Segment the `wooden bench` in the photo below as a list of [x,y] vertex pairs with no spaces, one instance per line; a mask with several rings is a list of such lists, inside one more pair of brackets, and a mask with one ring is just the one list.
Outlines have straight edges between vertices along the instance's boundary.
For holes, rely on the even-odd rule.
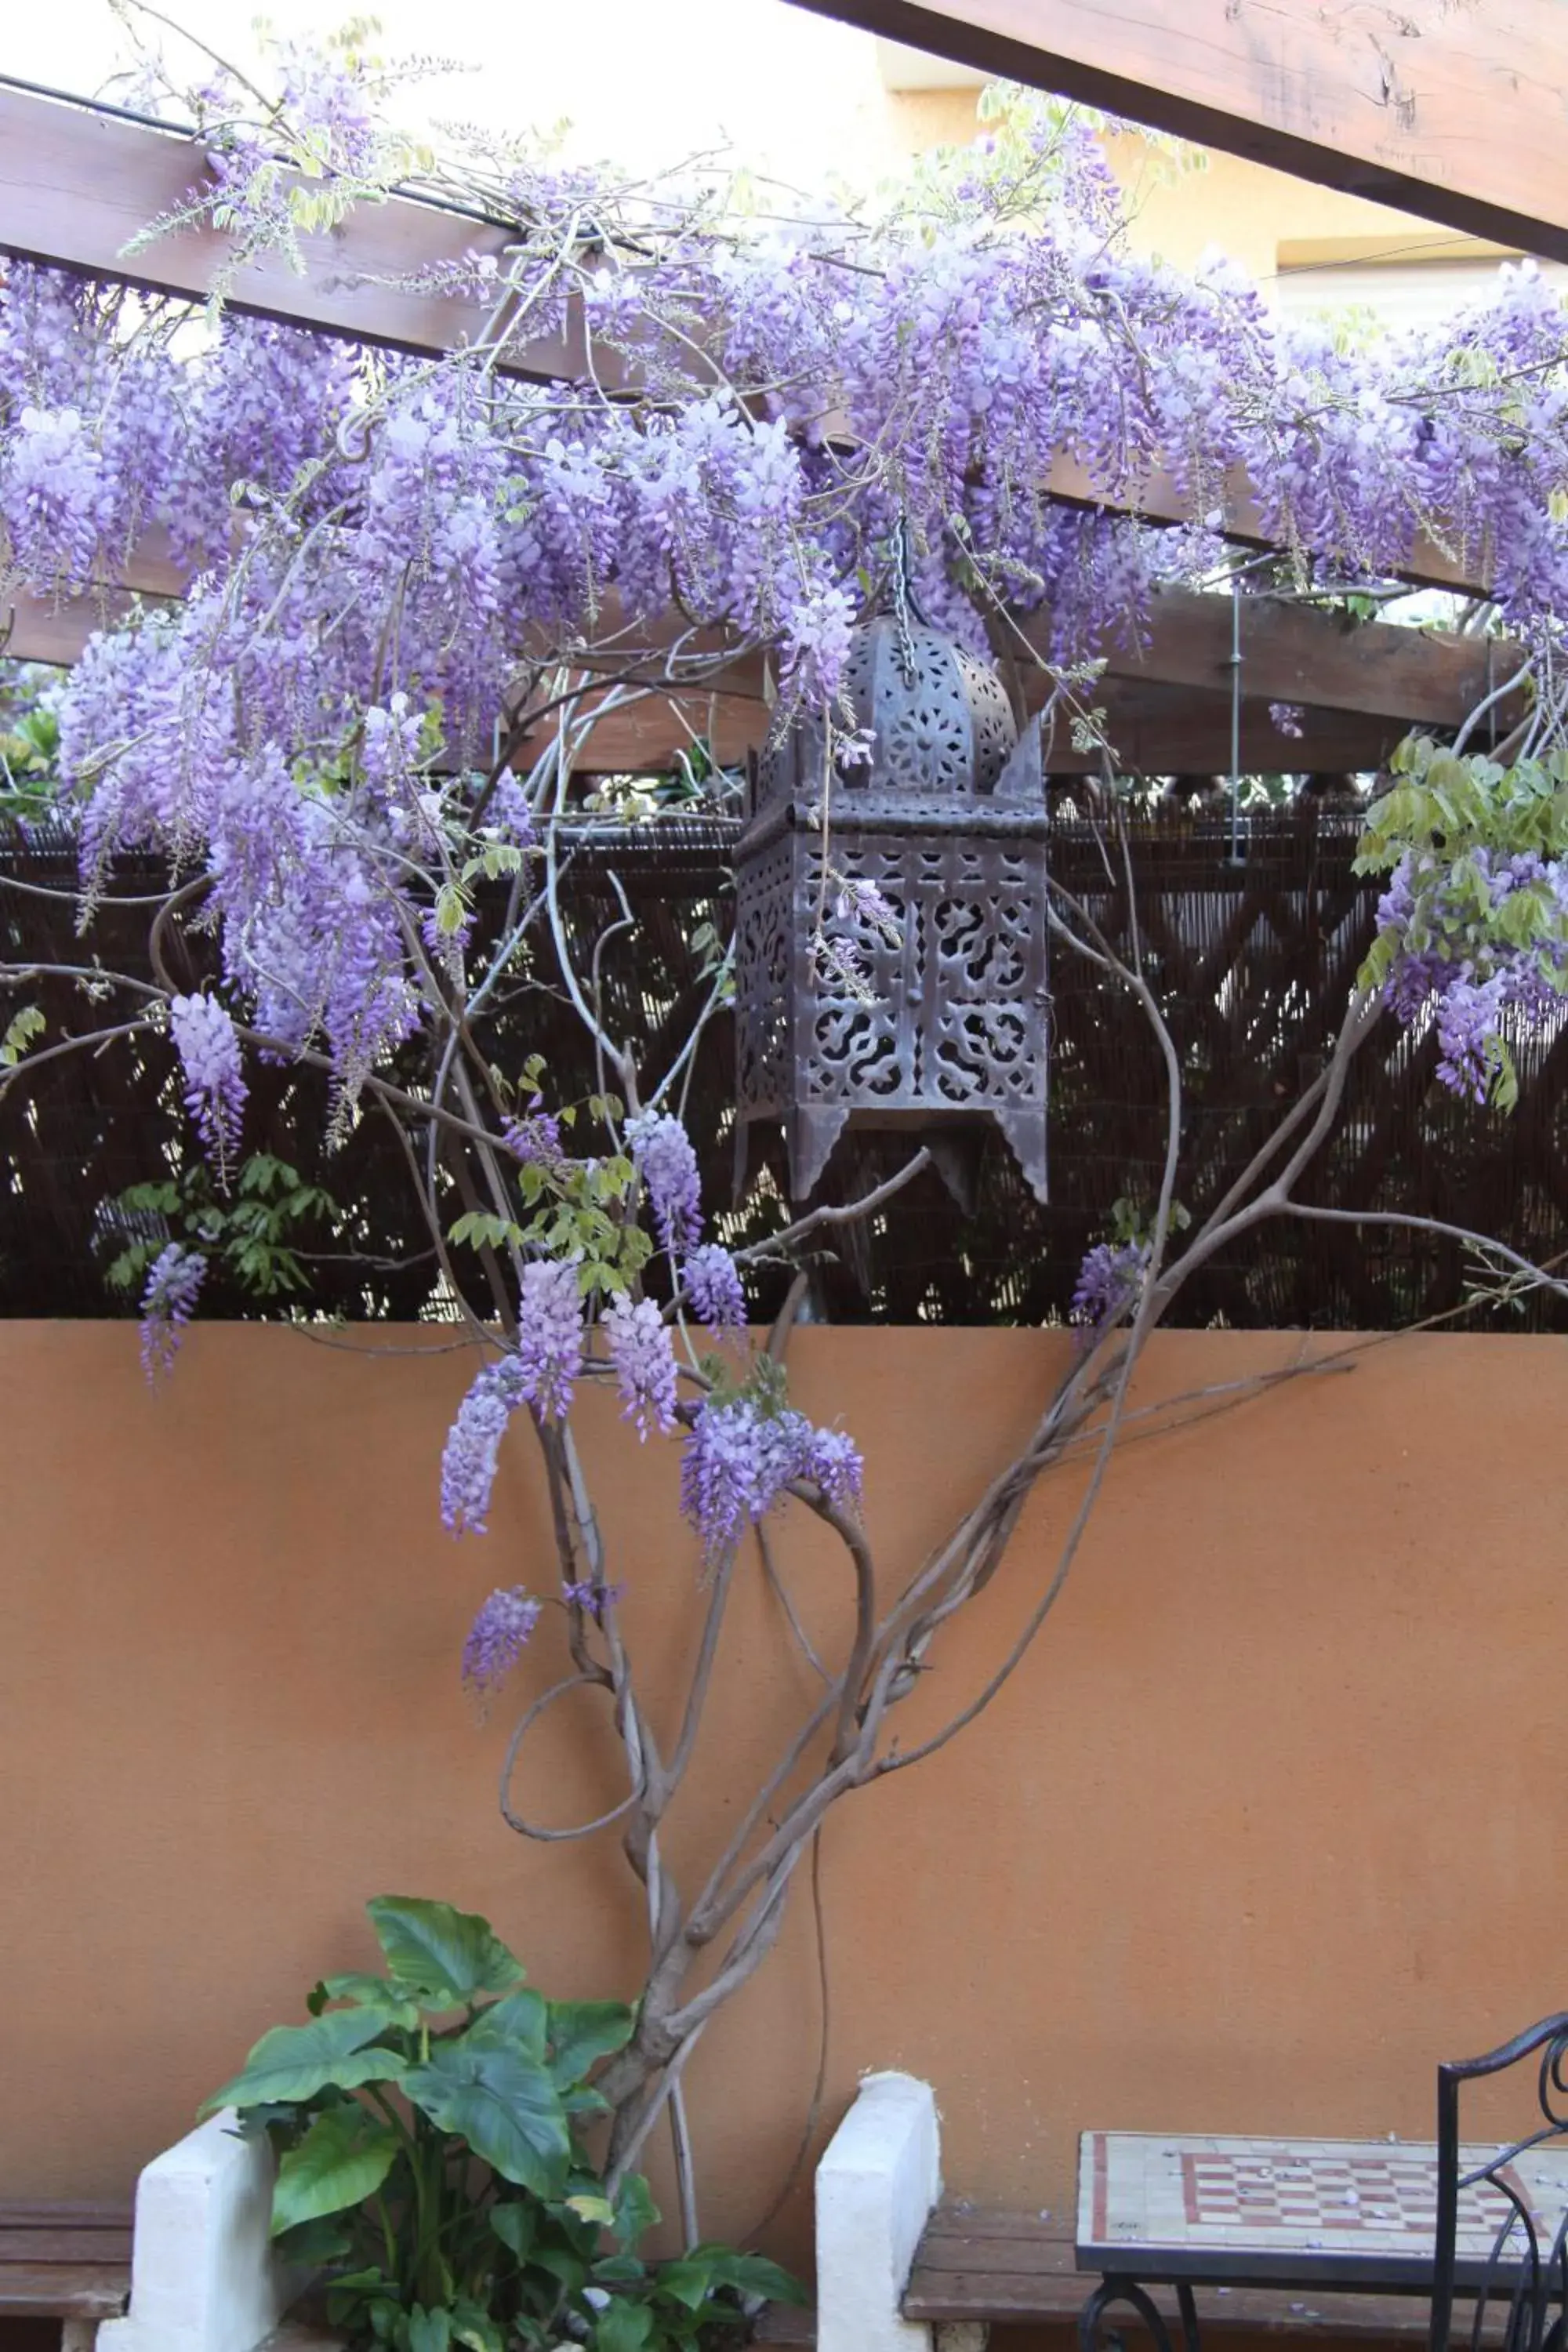
[[[934,2210],[918,2248],[902,2305],[906,2317],[925,2322],[1074,2326],[1097,2276],[1076,2268],[1074,2239],[1068,2222],[1056,2217],[948,2202]],[[1195,2298],[1202,2327],[1268,2333],[1303,2333],[1382,2341],[1426,2339],[1430,2314],[1425,2298],[1240,2288],[1198,2288]],[[1157,2286],[1151,2291],[1178,2345],[1181,2340],[1173,2291]],[[1135,2315],[1118,2311],[1106,2315],[1136,2346],[1140,2329]],[[1500,2305],[1489,2315],[1483,2340],[1500,2342],[1505,2308]]]
[[0,2201],[0,2318],[48,2318],[63,2322],[62,2343],[68,2352],[84,2352],[92,2344],[99,2322],[124,2312],[130,2293],[132,2261],[132,2212],[124,2203]]

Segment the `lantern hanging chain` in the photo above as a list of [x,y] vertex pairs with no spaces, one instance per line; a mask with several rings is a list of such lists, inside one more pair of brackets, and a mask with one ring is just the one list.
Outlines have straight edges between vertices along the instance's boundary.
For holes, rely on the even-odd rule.
[[898,636],[899,661],[906,687],[912,690],[917,682],[917,669],[910,620],[910,567],[908,517],[901,512],[894,533],[892,575],[894,616]]
[[1242,660],[1241,641],[1241,606],[1239,576],[1233,575],[1231,651],[1228,663],[1231,674],[1230,746],[1230,863],[1240,865],[1240,740]]
[[1270,550],[1232,568],[1230,574],[1232,606],[1231,650],[1224,665],[1231,672],[1230,749],[1230,864],[1245,864],[1241,849],[1240,800],[1241,769],[1241,715],[1243,659],[1241,635],[1241,583],[1244,577],[1274,562],[1274,551]]

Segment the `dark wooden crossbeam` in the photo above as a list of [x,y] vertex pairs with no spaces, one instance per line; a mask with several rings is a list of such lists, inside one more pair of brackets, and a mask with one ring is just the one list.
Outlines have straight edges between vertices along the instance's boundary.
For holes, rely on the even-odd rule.
[[[1333,610],[1261,595],[1247,595],[1241,605],[1241,686],[1247,703],[1286,702],[1410,726],[1451,730],[1518,665],[1520,655],[1509,642],[1376,623],[1353,625]],[[1107,677],[1128,685],[1185,688],[1208,696],[1229,688],[1233,623],[1229,598],[1172,588],[1156,595],[1146,645],[1106,647]],[[11,634],[4,648],[12,657],[66,664],[78,658],[92,629],[124,614],[132,593],[163,601],[184,593],[186,577],[170,555],[165,533],[152,529],[132,551],[113,588],[64,601],[21,597],[10,610]],[[746,656],[727,665],[714,682],[727,697],[759,701],[764,698],[761,656]],[[653,632],[615,656],[617,665],[650,672],[663,648]],[[1025,616],[1016,626],[1028,646],[1048,655],[1048,624],[1042,616]],[[725,642],[722,631],[709,631],[694,641],[680,624],[688,649],[719,655]],[[1026,673],[1025,690],[1037,708],[1045,682]],[[1495,714],[1499,728],[1509,726],[1518,712],[1502,704]],[[615,612],[605,611],[605,635],[616,635]],[[996,638],[999,652],[1010,642],[1005,629]]]
[[[1223,775],[1229,772],[1232,751],[1230,700],[1226,693],[1108,677],[1094,690],[1094,705],[1106,713],[1108,736],[1125,771],[1146,775]],[[654,773],[673,764],[677,750],[703,735],[722,764],[737,764],[766,738],[769,712],[761,701],[732,695],[654,697],[606,711],[580,752],[579,766],[587,773]],[[1300,736],[1282,734],[1263,703],[1244,705],[1240,731],[1240,767],[1243,772],[1358,772],[1379,769],[1409,727],[1396,717],[1306,709]],[[1069,720],[1065,716],[1053,726],[1045,748],[1045,766],[1053,775],[1099,774],[1100,754],[1074,744]]]
[[[108,110],[58,100],[0,80],[0,249],[33,261],[65,265],[158,293],[205,299],[228,254],[229,239],[204,222],[163,236],[132,256],[124,249],[154,220],[178,210],[207,175],[200,142]],[[476,251],[500,259],[509,239],[505,229],[473,214],[409,197],[359,206],[341,231],[300,236],[301,271],[277,252],[261,255],[237,274],[229,297],[235,309],[403,350],[429,354],[478,337],[487,320],[479,303],[388,283]],[[581,339],[537,338],[515,355],[517,372],[548,378],[579,373],[584,362]]]
[[1355,7],[1325,7],[1320,0],[795,0],[798,5],[966,65],[1125,115],[1135,121],[1534,254],[1568,260],[1568,187],[1561,162],[1568,75],[1561,0],[1359,0]]

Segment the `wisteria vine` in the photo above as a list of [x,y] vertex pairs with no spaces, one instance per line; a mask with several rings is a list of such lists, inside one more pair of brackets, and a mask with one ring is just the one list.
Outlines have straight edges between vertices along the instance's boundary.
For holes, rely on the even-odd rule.
[[[1521,267],[1439,334],[1358,348],[1323,326],[1280,322],[1223,266],[1187,279],[1130,253],[1100,151],[1081,123],[1020,98],[999,133],[873,216],[827,205],[770,216],[689,190],[499,155],[426,158],[383,124],[376,78],[346,54],[287,53],[268,107],[216,71],[184,98],[203,130],[185,220],[207,219],[233,236],[235,269],[414,173],[508,230],[507,257],[452,261],[420,285],[454,306],[453,349],[418,358],[12,261],[0,301],[0,565],[10,594],[96,598],[172,563],[187,583],[101,627],[57,692],[58,808],[79,836],[85,928],[130,851],[162,855],[174,877],[149,925],[149,981],[83,960],[53,974],[100,1011],[62,1038],[26,1002],[7,1034],[0,1087],[61,1053],[143,1032],[170,1039],[194,1135],[222,1192],[243,1160],[250,1073],[263,1061],[324,1072],[334,1139],[382,1115],[395,1127],[445,1288],[483,1356],[446,1439],[438,1499],[453,1533],[483,1538],[513,1424],[531,1424],[547,1473],[559,1593],[497,1581],[467,1636],[461,1677],[491,1700],[558,1599],[576,1679],[610,1692],[628,1766],[626,1853],[647,1896],[652,1959],[635,2041],[608,2071],[613,2169],[631,2167],[705,2021],[765,1957],[799,1862],[835,1799],[928,1753],[979,1713],[1035,1639],[1075,1556],[1143,1340],[1191,1272],[1258,1216],[1309,1213],[1294,1186],[1334,1124],[1349,1063],[1385,1002],[1411,1027],[1435,1021],[1448,1085],[1506,1104],[1509,1023],[1554,1017],[1568,982],[1568,811],[1557,656],[1568,583],[1568,323],[1540,277]],[[1069,1311],[1080,1341],[1023,1451],[902,1583],[877,1577],[855,1443],[791,1404],[782,1354],[815,1242],[922,1172],[928,1154],[849,1208],[808,1210],[759,1244],[709,1231],[679,1090],[729,980],[722,942],[688,1030],[648,1071],[605,1014],[602,964],[632,912],[574,960],[560,906],[596,727],[654,695],[713,686],[742,652],[766,656],[778,727],[808,704],[853,739],[843,691],[857,622],[907,547],[922,610],[975,651],[1037,611],[1064,676],[1143,621],[1160,580],[1204,580],[1230,559],[1218,525],[1237,475],[1304,586],[1397,578],[1422,537],[1489,566],[1492,615],[1531,643],[1535,691],[1525,735],[1496,759],[1414,745],[1370,816],[1363,859],[1390,877],[1377,945],[1320,1075],[1177,1256],[1181,1066],[1150,977],[1053,885],[1052,929],[1142,1004],[1171,1085],[1161,1198],[1089,1254]],[[689,1763],[736,1562],[791,1499],[832,1532],[848,1565],[853,1627],[823,1695],[703,1883],[679,1894],[658,1853],[659,1826]],[[612,1388],[631,1442],[676,1444],[704,1619],[683,1726],[662,1746],[641,1706],[574,1424],[587,1383]],[[942,1732],[906,1752],[884,1735],[944,1622],[993,1577],[1036,1481],[1087,1452],[1089,1492],[999,1675]],[[492,1067],[475,1033],[500,992],[548,983],[579,1013],[598,1072],[593,1097],[569,1103],[542,1066]],[[200,1238],[170,1238],[146,1260],[142,1349],[150,1374],[166,1370],[205,1279]],[[1112,500],[1165,466],[1191,504],[1191,527],[1163,530],[1047,495],[1064,456]],[[766,1342],[747,1327],[747,1274],[763,1259],[795,1272],[790,1307]],[[581,355],[570,374],[538,373],[549,338]],[[844,884],[837,919],[881,919]],[[191,940],[212,942],[211,970],[191,980]],[[24,997],[39,973],[0,966]]]

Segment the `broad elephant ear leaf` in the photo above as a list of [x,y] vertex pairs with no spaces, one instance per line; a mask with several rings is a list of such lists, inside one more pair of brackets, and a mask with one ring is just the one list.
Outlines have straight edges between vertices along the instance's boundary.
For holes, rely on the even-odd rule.
[[271,2234],[275,2237],[305,2222],[356,2206],[379,2190],[396,2159],[400,2144],[395,2129],[355,2103],[328,2108],[315,2116],[304,2137],[282,2155],[275,2187]]
[[631,2174],[624,2180],[616,2201],[616,2216],[612,2228],[617,2242],[626,2250],[634,2247],[647,2231],[658,2224],[661,2217],[645,2178],[639,2174]]
[[545,2069],[508,2049],[466,2046],[466,2041],[436,2045],[427,2063],[409,2068],[401,2082],[405,2095],[440,2129],[457,2135],[501,2178],[546,2199],[559,2192],[567,2172],[571,2152],[568,2123],[562,2101]]
[[595,2352],[643,2352],[654,2330],[654,2315],[646,2305],[624,2296],[612,2299],[598,2315],[592,2340]]
[[544,2060],[549,2007],[543,1996],[524,1985],[483,2009],[459,2038],[461,2046],[509,2049],[537,2064]]
[[353,1971],[332,1975],[320,1980],[309,1996],[307,2005],[312,2015],[321,2015],[330,2003],[346,2000],[363,2008],[379,2010],[387,2021],[412,2030],[418,2025],[418,2006],[385,1977],[363,1972]]
[[809,2299],[800,2284],[789,2273],[767,2258],[719,2245],[695,2249],[697,2255],[707,2261],[712,2288],[728,2288],[742,2295],[763,2297],[771,2302],[802,2305]]
[[460,1912],[447,1904],[411,1897],[378,1896],[366,1908],[385,1958],[389,1973],[397,1993],[420,1996],[432,2006],[453,2009],[484,1994],[504,1993],[521,1982],[526,1971],[481,1916]]
[[626,2004],[609,2001],[551,2002],[548,2025],[552,2078],[563,2091],[580,2083],[596,2060],[619,2051],[629,2039],[635,2023],[635,2012]]
[[373,2081],[399,2080],[406,2062],[394,2051],[373,2046],[388,2021],[382,2013],[357,2008],[329,2012],[303,2025],[272,2028],[252,2048],[242,2072],[205,2101],[200,2112],[205,2117],[227,2105],[242,2109],[266,2104],[306,2102],[328,2088],[351,2089]]

